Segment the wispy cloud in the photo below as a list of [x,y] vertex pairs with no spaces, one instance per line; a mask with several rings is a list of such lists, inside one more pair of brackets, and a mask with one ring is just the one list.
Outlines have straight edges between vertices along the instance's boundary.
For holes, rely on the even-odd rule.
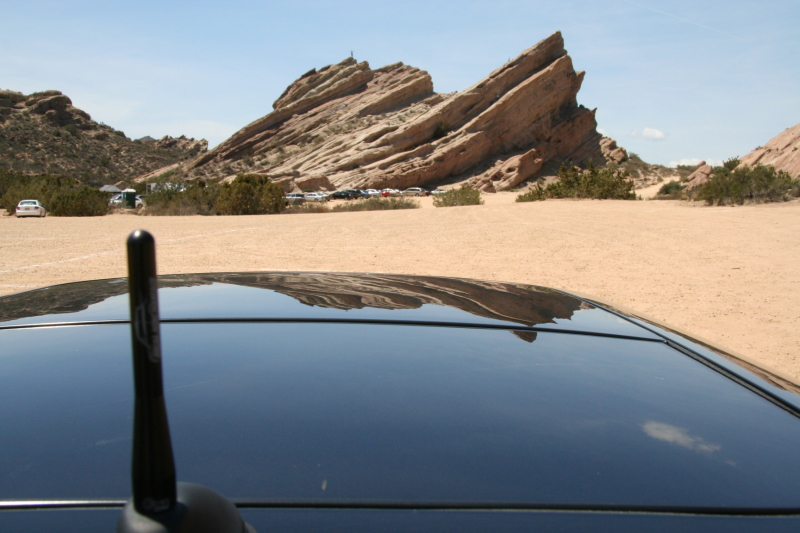
[[666,423],[653,421],[649,421],[642,425],[643,431],[652,438],[683,447],[696,452],[708,454],[715,452],[721,449],[720,445],[709,443],[700,437],[690,435],[686,429],[677,427]]
[[703,24],[690,20],[656,9],[628,0],[623,0],[630,4],[662,15],[667,16],[686,23],[715,32],[740,41],[748,42],[746,39]]
[[641,132],[637,130],[632,131],[629,136],[633,138],[641,138],[655,142],[662,141],[666,140],[666,135],[662,131],[653,128],[645,127]]

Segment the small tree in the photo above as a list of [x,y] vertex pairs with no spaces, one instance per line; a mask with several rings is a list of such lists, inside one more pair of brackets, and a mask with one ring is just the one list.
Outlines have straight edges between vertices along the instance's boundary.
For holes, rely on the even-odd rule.
[[219,192],[217,203],[217,208],[222,215],[272,214],[281,212],[286,206],[283,188],[279,185],[262,176],[251,174],[239,174],[232,182],[223,184]]

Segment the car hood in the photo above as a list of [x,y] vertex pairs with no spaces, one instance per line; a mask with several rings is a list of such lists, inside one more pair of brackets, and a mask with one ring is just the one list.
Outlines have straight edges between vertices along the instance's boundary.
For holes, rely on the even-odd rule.
[[[796,453],[800,430],[792,391],[738,366],[722,355],[644,321],[555,290],[516,284],[408,276],[317,273],[234,273],[160,277],[165,390],[179,479],[203,484],[239,501],[310,505],[330,503],[481,505],[588,508],[790,509],[800,507],[800,459]],[[130,334],[126,279],[60,285],[1,299],[0,440],[0,500],[125,499],[129,494],[132,398]]]

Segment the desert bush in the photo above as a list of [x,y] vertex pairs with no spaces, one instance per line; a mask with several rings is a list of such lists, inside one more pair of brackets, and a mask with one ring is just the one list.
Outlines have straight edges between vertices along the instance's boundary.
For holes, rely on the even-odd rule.
[[141,213],[145,215],[164,216],[209,215],[218,215],[217,200],[221,188],[214,184],[207,184],[201,180],[188,182],[185,190],[180,192],[173,188],[167,188],[151,193],[144,197],[145,208]]
[[708,182],[699,187],[694,199],[705,201],[708,205],[720,205],[769,202],[784,201],[800,196],[800,180],[793,180],[789,174],[783,171],[778,171],[772,166],[759,165],[755,167],[744,166],[738,168],[739,160],[735,158],[724,162],[722,166],[714,168]]
[[304,214],[327,213],[331,212],[331,208],[324,203],[309,202],[291,205],[284,210],[283,213],[288,214]]
[[333,212],[358,211],[390,210],[403,209],[413,209],[422,207],[418,201],[403,197],[376,198],[378,197],[334,206]]
[[221,215],[269,214],[278,213],[284,210],[286,206],[283,188],[265,177],[252,174],[240,174],[230,183],[225,183],[221,186],[217,200],[217,208]]
[[634,185],[627,169],[613,168],[599,169],[590,163],[584,172],[570,163],[569,168],[562,164],[558,174],[559,180],[543,187],[537,182],[536,186],[528,192],[517,197],[518,202],[541,200],[549,198],[579,198],[635,200]]
[[106,214],[109,208],[107,195],[99,190],[84,185],[82,185],[76,188],[63,190],[55,193],[50,201],[49,211],[56,216],[70,216],[74,217],[83,216],[101,216]]
[[475,205],[482,205],[484,202],[481,196],[481,192],[477,189],[473,188],[464,183],[459,189],[452,189],[442,194],[435,196],[433,200],[433,206],[438,207],[462,206]]
[[432,136],[432,140],[436,140],[444,137],[448,134],[449,130],[449,126],[444,122],[439,122],[436,127]]
[[533,187],[532,187],[526,192],[518,195],[515,201],[518,202],[527,202],[544,200],[548,197],[545,192],[545,188],[542,187],[540,182],[538,180]]
[[656,198],[664,198],[679,199],[682,195],[683,191],[686,186],[677,180],[673,180],[661,186],[658,192]]

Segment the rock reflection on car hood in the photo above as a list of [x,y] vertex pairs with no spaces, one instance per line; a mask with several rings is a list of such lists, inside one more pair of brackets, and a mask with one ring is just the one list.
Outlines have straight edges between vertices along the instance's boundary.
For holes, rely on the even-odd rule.
[[[235,273],[172,275],[159,277],[159,296],[162,319],[188,319],[283,318],[337,320],[398,320],[520,326],[546,326],[558,329],[575,328],[614,334],[647,336],[647,332],[576,298],[551,289],[521,284],[448,278],[378,274],[320,273]],[[54,286],[0,299],[0,322],[4,325],[38,323],[128,319],[127,279],[120,278]],[[191,291],[181,290],[187,287],[197,287]]]

